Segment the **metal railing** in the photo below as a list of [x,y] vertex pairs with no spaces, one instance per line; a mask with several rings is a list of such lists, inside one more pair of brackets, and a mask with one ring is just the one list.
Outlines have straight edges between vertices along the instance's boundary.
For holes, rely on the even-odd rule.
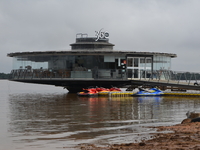
[[194,72],[185,72],[181,71],[163,70],[141,70],[135,75],[134,73],[131,79],[132,80],[142,80],[153,81],[169,83],[183,84],[183,83],[189,85],[193,84],[192,85],[200,83],[200,73]]
[[85,70],[75,70],[77,71],[69,70],[64,70],[58,69],[60,70],[42,69],[17,69],[11,71],[11,79],[21,79],[19,80],[26,79],[75,79],[79,78],[84,79],[118,79],[122,80],[127,79],[126,75],[126,71],[123,69],[103,69]]
[[128,71],[124,69],[99,69],[74,71],[72,70],[64,70],[38,69],[19,69],[15,70],[11,70],[11,79],[21,79],[19,80],[26,79],[78,79],[76,78],[83,79],[106,79],[133,80],[142,80],[153,81],[169,83],[171,82],[179,84],[181,81],[181,83],[185,82],[185,84],[190,84],[199,83],[200,79],[200,73],[190,72],[186,72],[167,70],[141,70],[134,72],[134,70],[128,69],[130,71]]

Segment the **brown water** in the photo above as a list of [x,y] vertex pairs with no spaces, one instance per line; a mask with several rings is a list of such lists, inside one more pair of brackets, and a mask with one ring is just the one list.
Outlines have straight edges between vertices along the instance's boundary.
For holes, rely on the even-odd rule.
[[30,150],[34,149],[39,150],[72,149],[79,144],[84,143],[93,143],[99,145],[104,145],[118,143],[133,142],[138,139],[138,134],[145,136],[149,133],[155,132],[153,129],[144,127],[147,126],[170,125],[179,123],[186,117],[185,113],[189,110],[195,110],[200,113],[200,98],[182,97],[100,97],[95,97],[91,98],[83,97],[79,97],[75,94],[67,94],[67,91],[59,87],[43,85],[21,83],[4,80],[0,80],[0,134],[0,150]]

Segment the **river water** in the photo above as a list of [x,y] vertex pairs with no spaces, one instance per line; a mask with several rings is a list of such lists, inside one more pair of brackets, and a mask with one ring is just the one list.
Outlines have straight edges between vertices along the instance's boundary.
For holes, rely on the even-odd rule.
[[44,150],[67,149],[75,149],[76,146],[83,143],[92,143],[98,145],[105,145],[110,144],[135,142],[139,138],[148,136],[151,133],[155,132],[155,130],[147,127],[150,126],[171,125],[180,123],[184,119],[186,118],[186,113],[188,110],[200,112],[200,98],[190,97],[93,97],[89,98],[85,97],[79,97],[75,94],[68,94],[67,91],[59,87],[44,85],[21,83],[4,80],[0,80],[0,146],[0,150]]

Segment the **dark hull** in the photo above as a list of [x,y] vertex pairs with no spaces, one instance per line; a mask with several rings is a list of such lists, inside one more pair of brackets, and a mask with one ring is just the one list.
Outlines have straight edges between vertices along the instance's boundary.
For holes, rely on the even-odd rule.
[[129,80],[124,80],[106,79],[92,79],[94,80],[82,79],[83,80],[77,79],[78,80],[74,79],[75,80],[69,79],[55,79],[51,78],[53,79],[12,79],[11,81],[23,82],[26,83],[43,84],[59,86],[66,88],[70,93],[76,93],[80,91],[82,91],[83,88],[93,86],[103,87],[107,88],[111,88],[112,86],[119,87],[126,85],[130,85],[131,83],[131,81]]

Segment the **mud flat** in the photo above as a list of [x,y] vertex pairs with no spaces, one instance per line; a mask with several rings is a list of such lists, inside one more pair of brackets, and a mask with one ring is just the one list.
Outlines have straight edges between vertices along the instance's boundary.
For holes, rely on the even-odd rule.
[[179,124],[171,126],[167,126],[151,127],[152,128],[156,128],[158,132],[153,134],[152,135],[152,139],[147,140],[143,140],[138,143],[133,142],[133,143],[120,144],[116,144],[103,147],[99,147],[92,144],[79,145],[78,149],[86,150],[90,149],[91,150],[133,150],[131,149],[147,150],[151,149],[158,150],[184,150],[189,149],[196,150],[200,150],[200,122],[192,122],[194,123]]

